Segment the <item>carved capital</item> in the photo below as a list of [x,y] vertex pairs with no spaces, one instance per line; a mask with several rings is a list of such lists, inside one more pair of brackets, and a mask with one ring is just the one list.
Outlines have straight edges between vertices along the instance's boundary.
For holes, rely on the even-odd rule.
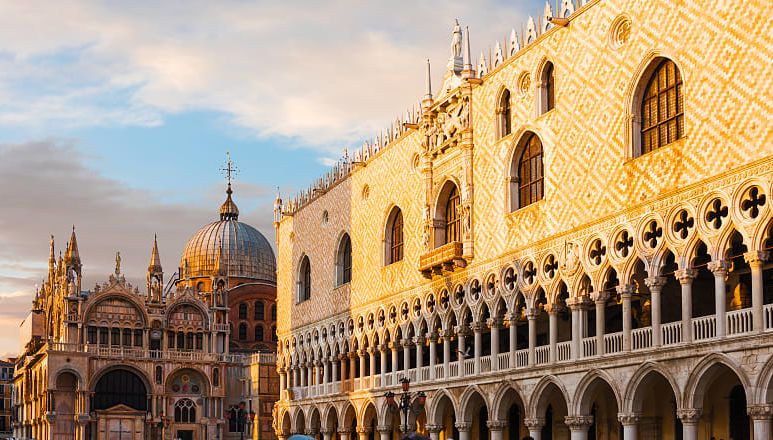
[[472,427],[472,423],[470,422],[456,422],[455,426],[459,432],[468,432],[470,431]]
[[430,433],[438,433],[442,431],[444,427],[442,425],[428,424],[426,426],[426,430]]
[[409,348],[413,346],[414,344],[412,340],[410,339],[402,339],[401,342],[402,347],[407,348]]
[[455,327],[456,335],[460,337],[464,337],[469,335],[470,333],[469,328],[465,326],[459,325]]
[[648,288],[652,291],[659,290],[665,285],[666,281],[665,277],[658,276],[656,277],[650,277],[645,279],[645,283]]
[[571,430],[578,430],[576,431],[587,430],[593,423],[593,416],[589,415],[588,416],[582,415],[577,416],[566,416],[564,422]]
[[347,436],[351,433],[351,429],[349,428],[339,428],[337,432],[340,435],[347,435]]
[[544,418],[527,418],[525,419],[524,420],[524,425],[531,431],[539,430],[540,429],[544,426],[545,422]]
[[498,317],[492,317],[494,318],[490,318],[486,321],[488,325],[491,329],[496,329],[500,328],[503,324],[503,319]]
[[325,436],[329,436],[334,433],[334,430],[326,427],[322,428],[318,431]]
[[641,417],[641,413],[618,413],[618,419],[621,424],[625,426],[630,425],[635,425],[639,423]]
[[425,337],[431,342],[429,343],[436,342],[437,342],[438,338],[439,338],[440,334],[436,332],[430,332],[425,335]]
[[480,321],[475,321],[470,326],[475,333],[479,333],[483,331],[485,327],[485,326],[484,322]]
[[747,406],[747,412],[749,416],[752,420],[770,420],[773,416],[773,404],[754,404]]
[[425,338],[421,336],[417,336],[415,339],[415,344],[419,346],[423,346],[425,344],[426,340]]
[[724,260],[718,261],[712,261],[708,263],[707,268],[717,277],[725,277],[731,266],[731,262]]
[[762,267],[765,261],[767,261],[769,256],[769,252],[765,251],[752,251],[744,253],[744,260],[748,263],[750,267]]
[[356,432],[359,434],[367,434],[371,432],[371,428],[369,427],[359,427],[359,425],[356,429]]
[[684,423],[688,423],[692,424],[696,423],[700,420],[701,414],[701,409],[678,409],[677,412],[677,417]]
[[501,431],[508,425],[507,422],[503,421],[493,420],[489,420],[486,424],[490,431]]
[[620,285],[616,286],[616,290],[618,294],[619,294],[624,298],[627,296],[630,300],[630,298],[633,294],[635,291],[635,286],[631,284],[628,284],[624,285]]
[[693,269],[680,269],[675,272],[675,276],[679,281],[682,285],[691,284],[693,280],[696,276],[696,271]]
[[600,291],[598,292],[592,292],[591,296],[593,300],[596,304],[605,304],[607,300],[608,300],[610,296],[609,292],[605,291]]
[[313,437],[314,437],[317,435],[318,431],[316,428],[310,427],[306,429],[306,435]]
[[533,308],[528,308],[526,311],[526,315],[527,319],[531,320],[536,319],[538,318],[540,314],[540,310],[535,307],[531,307]]

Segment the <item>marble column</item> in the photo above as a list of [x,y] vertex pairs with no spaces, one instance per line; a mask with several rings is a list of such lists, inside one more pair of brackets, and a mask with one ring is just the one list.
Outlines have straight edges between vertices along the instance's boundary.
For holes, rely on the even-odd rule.
[[391,343],[392,359],[392,367],[391,371],[392,375],[395,379],[393,379],[393,384],[396,384],[399,369],[398,346],[399,343],[396,341]]
[[593,423],[593,416],[584,416],[566,416],[564,421],[570,430],[570,440],[588,440],[588,429]]
[[392,427],[388,425],[378,425],[377,428],[377,432],[378,430],[380,440],[389,440],[391,439],[392,431]]
[[416,363],[416,381],[418,382],[422,380],[421,375],[421,371],[423,367],[423,355],[424,345],[426,341],[423,336],[417,336],[415,341]]
[[470,432],[472,427],[472,423],[468,422],[456,422],[455,426],[459,433],[459,440],[471,440]]
[[543,418],[524,418],[524,424],[529,432],[529,436],[536,440],[541,440],[541,434],[545,421]]
[[681,305],[682,311],[681,315],[682,343],[690,343],[692,340],[692,284],[696,274],[694,269],[681,269],[676,271],[675,275],[681,286]]
[[473,373],[476,375],[480,374],[481,370],[481,366],[480,365],[481,361],[482,349],[483,342],[482,341],[482,334],[484,325],[482,322],[476,321],[471,326],[473,330],[474,334],[474,354]]
[[402,339],[403,353],[403,366],[404,376],[409,376],[409,371],[411,367],[410,350],[413,342],[409,339]]
[[631,351],[632,347],[632,324],[631,301],[634,290],[633,285],[622,285],[616,287],[616,292],[621,295],[622,307],[623,329],[623,351]]
[[380,344],[379,348],[381,352],[380,355],[380,364],[381,386],[383,387],[386,381],[387,363],[387,351],[389,348],[387,344]]
[[358,440],[368,440],[368,435],[371,431],[367,428],[362,427],[358,427],[356,431],[358,436]]
[[567,302],[571,310],[571,317],[572,321],[571,326],[571,344],[570,357],[572,360],[576,360],[580,358],[580,353],[581,341],[584,335],[584,320],[585,314],[583,311],[585,307],[585,303],[582,297],[569,298],[571,299]]
[[596,355],[600,356],[605,354],[605,344],[604,339],[606,327],[605,324],[606,316],[606,303],[609,297],[609,295],[605,292],[599,292],[595,295],[594,302],[596,315],[595,313],[596,347]]
[[750,267],[752,282],[752,308],[753,328],[755,332],[762,332],[764,329],[764,298],[763,267],[764,263],[768,258],[768,252],[760,251],[752,251],[744,254],[744,259]]
[[369,387],[373,388],[376,384],[375,385],[376,371],[376,359],[375,355],[377,351],[376,347],[371,347],[368,349],[369,357],[369,370],[370,382]]
[[549,342],[550,346],[549,351],[549,363],[554,363],[557,359],[557,354],[558,324],[557,320],[558,308],[554,303],[550,305],[546,305],[545,308],[548,313],[549,317]]
[[500,328],[502,324],[502,318],[490,318],[487,322],[489,326],[491,334],[490,347],[490,352],[491,370],[494,371],[498,370],[499,340],[499,336]]
[[747,408],[747,413],[752,421],[753,431],[752,439],[756,440],[770,440],[773,436],[773,429],[771,429],[771,420],[773,416],[773,405],[769,404],[759,404],[757,405],[749,405]]
[[450,375],[451,344],[452,333],[448,330],[444,330],[442,334],[443,344],[443,376],[447,379]]
[[333,431],[329,429],[322,429],[320,431],[322,435],[322,440],[331,440],[332,435]]
[[515,368],[517,365],[516,355],[517,347],[517,329],[518,313],[509,313],[507,316],[508,324],[509,338],[509,342],[510,368]]
[[719,261],[711,261],[708,265],[709,270],[714,274],[715,280],[715,307],[716,329],[716,338],[723,338],[726,334],[726,310],[727,306],[726,279],[727,274],[731,265],[728,261],[721,260]]
[[698,440],[698,426],[701,416],[701,410],[697,409],[681,409],[677,411],[677,415],[682,422],[683,430],[683,440]]
[[350,436],[350,433],[349,428],[342,428],[338,430],[338,440],[349,440]]
[[429,362],[430,364],[429,377],[432,381],[436,378],[435,369],[436,371],[437,357],[437,343],[438,335],[435,333],[428,333],[426,338],[429,338]]
[[638,432],[638,424],[640,420],[640,413],[618,413],[618,418],[619,422],[623,425],[623,436],[624,440],[637,440]]
[[332,367],[332,373],[331,375],[330,382],[336,382],[338,379],[338,367],[339,367],[337,359],[331,356],[330,361],[330,363]]
[[440,438],[440,434],[443,430],[443,426],[441,425],[427,424],[425,429],[429,432],[430,440],[439,440]]
[[532,366],[536,364],[536,340],[537,336],[536,321],[539,315],[540,311],[534,308],[527,311],[528,327],[528,363]]
[[666,280],[664,277],[651,277],[644,280],[651,293],[651,316],[652,338],[652,343],[653,347],[659,347],[662,345],[661,330],[661,292]]
[[[362,349],[358,351],[359,361],[359,378],[363,378],[366,377],[366,349]],[[360,387],[364,389],[364,386],[361,379]]]
[[462,326],[456,326],[456,333],[458,345],[458,375],[463,377],[464,373],[465,356],[466,350],[466,339],[467,329]]
[[[507,422],[503,421],[493,420],[488,420],[486,424],[489,430],[490,440],[503,440],[503,429],[507,426]],[[478,439],[481,440],[487,440],[485,439]]]

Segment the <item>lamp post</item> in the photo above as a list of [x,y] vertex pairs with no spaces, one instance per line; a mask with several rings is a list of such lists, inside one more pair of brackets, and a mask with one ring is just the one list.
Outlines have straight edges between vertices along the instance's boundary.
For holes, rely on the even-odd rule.
[[[403,432],[407,435],[409,432],[409,415],[413,408],[411,403],[414,393],[410,393],[410,378],[404,377],[400,380],[402,388],[399,404],[395,401],[395,394],[390,391],[386,392],[384,396],[387,400],[387,404],[391,406],[396,406],[403,414],[404,419]],[[421,391],[415,394],[418,400],[418,408],[422,408],[426,402],[426,394]],[[410,430],[412,433],[415,429]]]

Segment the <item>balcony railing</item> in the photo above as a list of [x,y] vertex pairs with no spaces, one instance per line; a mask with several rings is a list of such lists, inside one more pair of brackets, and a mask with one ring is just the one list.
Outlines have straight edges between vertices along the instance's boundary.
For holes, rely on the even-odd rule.
[[466,261],[463,257],[463,243],[457,241],[450,242],[420,256],[419,268],[422,274],[427,278],[431,278],[433,274],[441,275],[444,271],[448,272],[452,271],[457,267],[466,267]]
[[[249,364],[252,357],[239,354],[211,353],[200,351],[154,350],[136,347],[117,347],[93,344],[76,344],[53,342],[49,342],[47,350],[53,352],[60,352],[87,353],[97,357],[117,359],[126,359],[186,361],[223,362]],[[253,355],[254,356],[263,356],[264,363],[275,364],[275,357],[273,353]]]
[[557,344],[557,354],[556,361],[560,362],[567,361],[571,359],[571,341],[562,342]]

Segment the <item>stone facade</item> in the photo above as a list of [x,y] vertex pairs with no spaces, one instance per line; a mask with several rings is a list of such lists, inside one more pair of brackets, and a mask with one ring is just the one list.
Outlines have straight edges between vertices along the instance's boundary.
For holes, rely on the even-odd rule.
[[[293,199],[276,203],[279,327],[278,367],[282,392],[274,414],[278,436],[304,432],[342,440],[397,436],[402,422],[383,396],[404,377],[428,396],[425,408],[414,407],[410,422],[436,440],[517,439],[530,433],[534,438],[627,438],[703,438],[770,438],[773,308],[773,266],[767,262],[772,240],[769,195],[773,189],[773,127],[771,123],[771,44],[763,37],[770,30],[760,1],[704,2],[601,0],[580,4],[566,0],[557,5],[556,18],[533,20],[477,63],[470,58],[469,34],[455,28],[448,68],[438,93],[428,87],[421,110],[341,161],[335,169]],[[642,136],[649,128],[644,103],[661,82],[676,94],[656,98],[657,110],[674,120],[655,149]],[[391,233],[397,211],[402,217],[402,258],[393,262]],[[351,240],[351,278],[341,282],[342,244]]]
[[157,243],[153,243],[144,292],[128,283],[121,269],[121,256],[117,253],[114,273],[90,291],[81,290],[82,266],[74,228],[64,256],[55,259],[54,241],[51,237],[48,276],[35,297],[29,317],[22,326],[23,347],[13,375],[14,437],[57,440],[138,440],[172,438],[191,440],[251,438],[272,439],[273,432],[264,433],[259,426],[271,425],[271,408],[278,397],[278,376],[275,370],[275,344],[270,333],[255,341],[242,338],[231,344],[233,322],[229,311],[243,304],[253,307],[260,301],[266,306],[266,315],[237,316],[236,327],[243,324],[272,326],[275,319],[270,313],[275,299],[274,256],[267,241],[252,227],[237,222],[238,211],[233,203],[229,186],[226,213],[221,207],[221,220],[201,229],[221,231],[214,241],[197,241],[198,232],[184,251],[179,274],[166,288]]

